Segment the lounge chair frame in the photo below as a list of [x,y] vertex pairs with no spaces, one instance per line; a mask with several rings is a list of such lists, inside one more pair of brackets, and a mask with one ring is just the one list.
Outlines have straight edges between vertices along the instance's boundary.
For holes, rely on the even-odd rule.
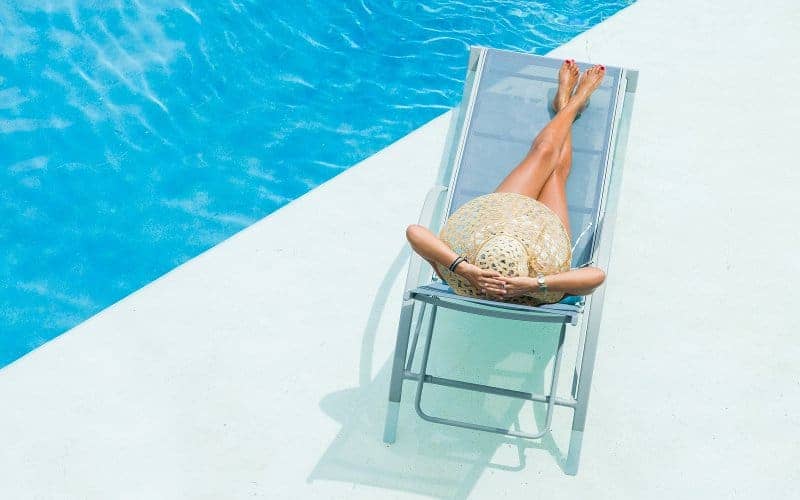
[[[605,284],[576,304],[561,303],[532,307],[460,296],[438,281],[422,258],[413,253],[409,266],[404,293],[392,366],[388,408],[383,439],[385,443],[395,442],[403,382],[409,379],[417,383],[414,405],[418,416],[430,422],[528,439],[544,437],[550,430],[554,406],[573,408],[572,425],[567,456],[564,465],[564,473],[575,475],[578,469],[596,355],[605,291]],[[427,368],[438,308],[445,308],[466,313],[529,322],[561,324],[548,394],[535,394],[428,375]],[[546,404],[546,417],[543,427],[534,434],[430,415],[421,408],[421,398],[426,383],[509,397]],[[608,271],[616,214],[616,206],[629,124],[639,72],[614,67],[618,72],[613,105],[610,140],[603,163],[602,188],[599,205],[595,218],[589,261]],[[490,53],[507,51],[475,46],[470,48],[470,57],[462,102],[453,112],[440,171],[439,182],[429,191],[418,222],[435,230],[444,222],[453,202],[454,187],[461,168],[467,134],[485,64]],[[558,376],[568,324],[577,327],[579,338],[570,397],[562,398],[556,395]],[[411,370],[428,305],[427,325],[419,373]],[[538,56],[526,55],[533,63],[547,59]]]

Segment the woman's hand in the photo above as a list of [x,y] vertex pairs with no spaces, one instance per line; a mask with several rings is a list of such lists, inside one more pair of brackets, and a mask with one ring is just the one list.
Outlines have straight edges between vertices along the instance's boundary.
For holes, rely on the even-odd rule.
[[503,286],[502,276],[496,271],[483,269],[467,262],[463,261],[456,267],[455,272],[469,281],[474,288],[496,298],[502,298],[505,293]]
[[504,284],[503,297],[508,298],[517,297],[529,293],[538,288],[538,283],[533,279],[529,277],[508,277],[502,276],[499,278]]

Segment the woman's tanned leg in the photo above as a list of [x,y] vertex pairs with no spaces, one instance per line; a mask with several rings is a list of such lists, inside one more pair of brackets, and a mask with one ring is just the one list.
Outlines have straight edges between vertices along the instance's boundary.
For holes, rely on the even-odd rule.
[[[569,217],[566,194],[566,186],[570,171],[572,162],[572,151],[571,132],[568,132],[561,149],[555,169],[545,183],[537,199],[557,214],[569,235],[570,233]],[[568,103],[571,96],[567,96],[554,102],[554,109],[559,110]]]
[[560,164],[547,180],[540,193],[538,200],[552,210],[558,216],[565,228],[568,234],[571,234],[569,220],[569,216],[566,193],[566,186],[570,168],[562,169]]
[[[599,85],[604,75],[604,67],[597,65],[586,71],[578,84],[573,97],[557,112],[555,116],[536,137],[528,154],[497,188],[495,192],[512,192],[526,195],[538,199],[544,185],[557,167],[562,156],[562,150],[570,137],[572,123],[585,104],[591,94]],[[559,71],[559,92],[566,84],[561,83],[570,79],[571,67],[578,68],[567,60]]]

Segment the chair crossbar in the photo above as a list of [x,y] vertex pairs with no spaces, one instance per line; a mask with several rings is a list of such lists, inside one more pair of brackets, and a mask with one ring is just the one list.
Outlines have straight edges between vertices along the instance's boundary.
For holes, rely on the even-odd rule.
[[[538,394],[479,384],[453,379],[440,377],[429,375],[425,375],[425,383],[442,386],[468,390],[532,401],[535,402],[548,403],[552,399],[554,405],[574,408],[577,402],[573,397],[568,399],[558,397],[552,398],[548,395]],[[407,380],[419,381],[421,374],[407,369],[404,373],[404,378]]]
[[564,311],[557,309],[548,310],[522,306],[517,309],[508,307],[514,305],[467,298],[467,297],[454,296],[453,300],[446,299],[438,295],[418,293],[412,292],[411,299],[431,304],[435,306],[483,316],[488,316],[521,321],[552,323],[576,323],[579,312],[573,311]]

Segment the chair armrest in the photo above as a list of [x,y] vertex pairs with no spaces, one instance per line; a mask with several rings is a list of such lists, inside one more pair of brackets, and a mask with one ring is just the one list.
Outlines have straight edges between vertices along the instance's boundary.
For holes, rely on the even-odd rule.
[[[441,185],[435,185],[427,192],[420,215],[418,219],[418,224],[429,227],[433,212],[442,194],[448,191],[449,187]],[[409,300],[409,291],[416,288],[421,284],[422,272],[425,261],[417,253],[412,251],[409,264],[404,290],[404,300]]]
[[447,186],[439,185],[434,185],[427,193],[418,221],[419,224],[427,226],[430,222],[432,212],[442,193],[447,192],[449,188]]

